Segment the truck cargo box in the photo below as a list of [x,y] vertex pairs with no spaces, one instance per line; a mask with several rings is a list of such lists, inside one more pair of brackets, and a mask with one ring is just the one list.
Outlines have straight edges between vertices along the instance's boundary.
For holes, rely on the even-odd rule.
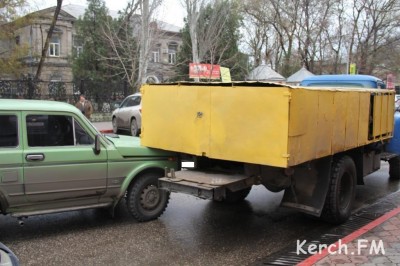
[[248,82],[236,83],[188,83],[143,85],[142,90],[142,145],[157,148],[218,159],[266,165],[285,168],[354,148],[387,139],[392,137],[394,113],[394,91],[374,89],[295,87],[272,83]]

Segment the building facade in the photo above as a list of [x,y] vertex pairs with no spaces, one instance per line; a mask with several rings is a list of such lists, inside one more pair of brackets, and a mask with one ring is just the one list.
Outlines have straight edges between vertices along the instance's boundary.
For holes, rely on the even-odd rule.
[[[74,23],[79,17],[83,17],[86,7],[78,5],[64,5],[61,10],[54,30],[49,45],[40,80],[52,82],[73,82],[73,77],[72,68],[73,56],[78,55],[85,48],[79,43],[79,38],[76,34]],[[14,34],[15,39],[0,42],[0,56],[7,57],[7,50],[13,49],[13,46],[27,46],[27,50],[26,55],[21,58],[24,66],[22,71],[24,75],[35,76],[41,53],[54,14],[55,6],[29,14],[32,19],[17,29]],[[176,60],[176,54],[181,42],[181,35],[179,27],[163,22],[156,22],[160,32],[154,42],[154,46],[151,50],[149,57],[149,65],[147,73],[147,78],[148,82],[164,82],[169,80],[174,74],[174,67]],[[0,72],[0,79],[14,79],[19,78],[2,75]],[[110,16],[116,18],[119,14],[115,11],[110,11]]]

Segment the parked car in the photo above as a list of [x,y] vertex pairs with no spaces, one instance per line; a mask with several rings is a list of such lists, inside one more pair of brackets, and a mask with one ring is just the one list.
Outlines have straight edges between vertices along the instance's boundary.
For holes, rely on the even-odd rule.
[[0,266],[20,266],[19,261],[16,255],[7,247],[4,244],[0,243]]
[[113,132],[116,134],[120,133],[120,131],[128,131],[133,136],[137,136],[140,134],[141,122],[141,98],[142,98],[140,93],[136,93],[126,97],[118,108],[113,111],[112,116],[112,120]]
[[93,208],[107,208],[112,213],[120,200],[124,200],[131,215],[141,222],[157,218],[165,210],[169,197],[169,192],[158,190],[158,179],[164,175],[165,168],[178,168],[179,162],[176,153],[148,148],[141,145],[141,140],[137,137],[101,134],[79,110],[70,104],[52,101],[0,99],[0,214],[9,214],[20,220],[28,216]]

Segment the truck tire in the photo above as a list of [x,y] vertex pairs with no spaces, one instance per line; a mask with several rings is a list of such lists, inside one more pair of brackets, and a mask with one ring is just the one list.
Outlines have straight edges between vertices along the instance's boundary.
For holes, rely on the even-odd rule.
[[398,180],[400,179],[400,157],[395,157],[389,160],[389,176],[391,179]]
[[139,130],[136,119],[134,117],[131,121],[130,128],[130,134],[133,136],[138,136],[139,134]]
[[351,211],[355,196],[356,180],[356,168],[354,162],[350,156],[344,156],[334,160],[332,164],[330,178],[329,186],[325,202],[321,216],[321,219],[334,224],[339,224],[344,222],[351,216]]
[[245,189],[234,192],[232,192],[228,190],[226,191],[226,195],[225,199],[222,200],[222,202],[231,203],[235,203],[243,201],[248,195],[250,193],[251,189],[251,187],[247,188],[245,188]]
[[139,221],[142,222],[156,219],[164,212],[167,206],[169,201],[170,193],[164,190],[158,189],[158,180],[161,176],[154,173],[147,173],[136,178],[133,183],[129,188],[127,192],[126,202],[128,210],[133,217]]

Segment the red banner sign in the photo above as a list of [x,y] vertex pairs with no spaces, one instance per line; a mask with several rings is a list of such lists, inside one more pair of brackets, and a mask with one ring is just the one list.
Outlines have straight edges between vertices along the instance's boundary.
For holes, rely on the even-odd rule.
[[218,65],[204,64],[190,63],[189,66],[189,77],[192,78],[211,79],[220,79],[220,66]]
[[392,74],[388,74],[387,77],[386,89],[395,89],[394,80],[394,75]]

